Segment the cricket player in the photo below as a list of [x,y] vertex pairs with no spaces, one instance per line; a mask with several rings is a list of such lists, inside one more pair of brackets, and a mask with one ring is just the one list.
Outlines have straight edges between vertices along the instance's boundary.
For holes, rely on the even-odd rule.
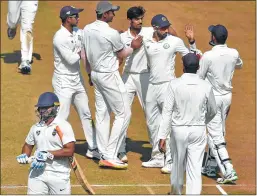
[[[132,104],[135,96],[137,95],[142,108],[145,113],[145,105],[146,93],[148,88],[149,82],[149,70],[147,66],[147,60],[143,45],[138,49],[133,51],[131,55],[126,58],[125,62],[125,66],[123,71],[122,78],[128,93],[130,107]],[[153,27],[142,27],[143,20],[145,13],[145,9],[140,6],[135,6],[127,9],[127,18],[130,24],[128,30],[121,34],[121,39],[125,47],[131,47],[133,45],[132,40],[136,37],[140,36],[144,38],[148,37],[151,38],[154,32]],[[122,143],[118,156],[122,161],[127,162],[128,160],[126,154],[126,136],[125,136]],[[175,30],[171,26],[168,31],[173,35],[177,35]]]
[[[184,178],[184,171],[186,171],[186,194],[201,194],[202,184],[201,167],[206,144],[206,124],[212,120],[216,113],[217,109],[213,92],[212,87],[208,82],[201,80],[196,73],[199,67],[199,59],[195,53],[189,53],[182,57],[184,68],[184,74],[179,78],[172,80],[169,84],[163,108],[162,118],[158,135],[160,151],[164,150],[165,139],[170,135],[171,139],[170,145],[174,153],[173,156],[173,163],[171,179],[171,183],[173,190],[173,194],[182,194]],[[170,130],[170,124],[172,127]]]
[[18,67],[22,74],[28,74],[31,72],[31,68],[33,49],[33,25],[34,21],[38,8],[38,0],[34,1],[26,1],[22,0],[18,1],[9,0],[8,2],[8,6],[7,23],[8,27],[7,34],[9,39],[11,40],[15,37],[17,29],[18,24],[20,23],[20,30],[21,52],[21,63]]
[[231,104],[232,96],[232,80],[235,69],[242,69],[243,62],[241,59],[237,50],[232,48],[227,47],[226,42],[228,36],[228,32],[226,28],[222,25],[212,25],[208,28],[211,33],[211,40],[209,43],[213,46],[212,50],[205,52],[201,59],[200,64],[200,68],[198,74],[202,79],[206,79],[213,87],[215,98],[217,105],[218,110],[216,115],[212,121],[208,123],[207,127],[208,129],[208,139],[209,153],[202,171],[203,174],[214,177],[216,176],[216,168],[218,164],[220,170],[223,175],[223,178],[218,178],[217,182],[222,184],[229,183],[236,181],[238,178],[236,171],[234,170],[226,148],[225,133],[225,121],[228,115],[229,109]]
[[28,187],[27,194],[34,194],[38,195],[49,194],[71,194],[70,175],[70,166],[68,157],[72,157],[75,149],[75,139],[72,127],[66,120],[57,117],[60,103],[58,97],[53,93],[47,92],[40,95],[37,105],[37,114],[40,119],[40,121],[32,126],[27,136],[22,149],[22,154],[16,157],[19,164],[28,164],[28,156],[29,158],[35,145],[36,149],[34,155],[35,158],[31,164],[28,180]]
[[86,155],[89,158],[93,158],[100,159],[100,155],[97,148],[96,139],[96,133],[93,124],[91,113],[89,107],[88,101],[88,97],[85,88],[84,83],[80,69],[80,61],[82,57],[83,48],[82,44],[83,38],[83,31],[78,29],[77,27],[79,19],[79,13],[83,11],[83,9],[78,9],[71,6],[66,6],[61,9],[60,13],[60,17],[62,21],[61,27],[56,33],[53,38],[54,56],[54,71],[52,81],[53,88],[61,103],[60,110],[58,115],[66,120],[67,120],[70,112],[70,108],[71,104],[74,104],[81,120],[84,132],[88,145],[88,149]]
[[[161,171],[164,173],[170,173],[171,171],[172,160],[170,150],[168,147],[166,153],[166,158],[164,161],[164,155],[159,151],[158,146],[158,133],[165,94],[170,81],[175,78],[175,61],[176,53],[179,52],[183,56],[189,53],[189,49],[184,46],[183,40],[179,38],[168,34],[168,30],[171,24],[168,20],[167,17],[161,14],[158,14],[152,18],[151,23],[154,29],[153,37],[146,37],[143,42],[146,55],[148,62],[148,66],[150,71],[149,84],[146,97],[146,116],[147,124],[149,132],[150,140],[152,147],[151,159],[149,161],[141,163],[143,167],[162,167]],[[195,48],[195,42],[194,37],[193,30],[191,26],[186,26],[185,32],[189,42],[191,48]],[[166,142],[169,144],[169,141]]]
[[[110,27],[108,23],[112,22],[115,13],[114,12],[119,10],[120,6],[115,6],[107,1],[100,1],[97,5],[96,10],[97,20],[94,22],[85,26],[84,31],[84,46],[87,59],[91,67],[91,77],[95,90],[96,121],[97,141],[99,150],[102,154],[101,159],[99,162],[99,166],[104,167],[108,167],[116,169],[126,169],[128,165],[117,158],[118,152],[130,121],[131,116],[131,112],[128,100],[128,95],[124,84],[118,71],[119,65],[119,59],[123,59],[132,54],[134,46],[126,48],[122,42],[119,32]],[[111,132],[110,129],[110,113],[114,113],[115,117]],[[140,47],[142,39],[135,38],[134,45]]]

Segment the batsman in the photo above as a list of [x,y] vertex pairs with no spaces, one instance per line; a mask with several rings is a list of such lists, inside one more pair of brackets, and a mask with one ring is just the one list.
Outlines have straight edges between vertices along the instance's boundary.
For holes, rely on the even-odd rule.
[[27,136],[22,149],[22,154],[16,157],[19,164],[28,164],[29,157],[31,156],[34,146],[37,146],[33,157],[35,157],[31,164],[28,179],[28,185],[27,194],[35,194],[39,195],[48,194],[71,194],[70,177],[70,166],[68,157],[72,157],[75,149],[75,139],[72,127],[67,121],[59,118],[57,116],[59,108],[59,99],[54,93],[46,92],[41,94],[36,105],[37,109],[36,111],[40,120],[32,126]]

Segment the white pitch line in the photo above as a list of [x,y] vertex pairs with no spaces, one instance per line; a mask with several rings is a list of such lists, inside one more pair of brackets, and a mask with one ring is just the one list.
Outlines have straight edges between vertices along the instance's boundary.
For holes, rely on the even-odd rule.
[[220,185],[216,185],[217,189],[221,192],[222,195],[227,195],[227,194],[224,190]]
[[[90,186],[95,187],[166,187],[171,185],[169,184],[93,184]],[[27,188],[27,186],[25,185],[3,185],[2,184],[1,189],[12,189],[23,188]],[[254,184],[240,184],[232,185],[228,184],[226,185],[218,185],[219,186],[232,187],[238,187],[257,186]],[[217,186],[216,184],[204,184],[201,186],[206,187],[217,187]],[[71,187],[80,187],[80,185],[71,185]]]

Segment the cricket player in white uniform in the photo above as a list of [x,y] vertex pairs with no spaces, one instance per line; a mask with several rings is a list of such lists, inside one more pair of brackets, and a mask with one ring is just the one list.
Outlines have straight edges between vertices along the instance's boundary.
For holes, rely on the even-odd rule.
[[[165,16],[161,14],[157,14],[159,15],[154,16],[151,23],[154,28],[153,36],[149,38],[145,38],[143,42],[145,51],[148,61],[148,66],[150,70],[149,86],[146,97],[146,115],[148,130],[149,130],[150,142],[152,146],[152,152],[150,160],[142,163],[142,167],[162,167],[161,171],[164,173],[170,173],[171,171],[172,159],[170,151],[170,148],[167,148],[166,154],[166,158],[164,161],[164,155],[159,151],[158,146],[158,131],[160,123],[162,110],[166,92],[168,85],[171,80],[175,78],[175,61],[176,53],[179,52],[183,56],[189,53],[189,49],[185,47],[184,42],[179,38],[168,34],[168,29],[171,24]],[[195,48],[195,42],[192,28],[188,25],[185,32],[190,44],[190,48]],[[167,141],[168,145],[170,143]]]
[[32,126],[26,138],[25,143],[23,146],[21,155],[17,156],[17,161],[21,164],[27,164],[30,156],[35,145],[36,149],[34,157],[29,173],[27,194],[45,195],[54,194],[71,194],[70,177],[70,166],[68,157],[72,157],[75,149],[75,139],[72,127],[66,120],[56,117],[59,109],[60,104],[58,98],[54,93],[47,92],[40,95],[37,105],[36,104],[38,114],[40,121]]
[[199,58],[193,53],[189,53],[182,58],[184,67],[184,74],[179,78],[172,80],[169,84],[163,108],[162,118],[158,135],[160,151],[164,151],[165,144],[165,140],[170,134],[171,141],[170,145],[174,153],[173,156],[173,162],[171,179],[171,183],[173,190],[173,194],[182,194],[182,192],[184,181],[184,173],[186,170],[186,194],[201,194],[202,186],[201,168],[206,144],[206,124],[212,120],[216,113],[217,109],[212,87],[209,83],[199,78],[199,77],[196,73],[199,66]]
[[208,28],[211,33],[211,38],[210,45],[215,46],[209,51],[205,52],[200,61],[200,68],[198,72],[200,78],[205,79],[213,86],[216,101],[218,110],[216,115],[212,121],[207,125],[208,131],[208,145],[210,149],[206,160],[205,165],[202,170],[202,173],[212,177],[216,176],[216,166],[218,165],[221,172],[224,178],[218,178],[217,182],[222,184],[229,183],[236,181],[238,178],[237,174],[234,169],[230,159],[226,148],[225,133],[225,121],[227,117],[231,103],[232,97],[232,80],[235,69],[242,69],[243,62],[241,59],[237,50],[232,48],[227,48],[226,41],[228,36],[228,32],[226,28],[222,25],[212,25]]
[[99,159],[100,155],[98,152],[96,141],[96,133],[93,124],[91,113],[89,107],[88,101],[88,97],[85,88],[84,83],[80,69],[80,60],[82,56],[82,51],[83,31],[78,29],[77,26],[79,19],[79,13],[84,9],[77,9],[71,6],[66,6],[61,9],[60,13],[60,17],[62,21],[61,27],[56,33],[53,38],[54,56],[54,71],[52,81],[53,88],[59,99],[61,104],[60,109],[59,116],[67,120],[70,112],[70,108],[71,104],[74,104],[79,115],[88,145],[88,149],[86,155],[89,158],[95,158]]
[[18,24],[20,23],[20,30],[21,52],[21,63],[19,66],[20,71],[24,74],[28,74],[31,72],[31,68],[33,49],[33,25],[34,21],[38,8],[38,0],[36,1],[25,1],[23,0],[19,1],[15,1],[9,0],[8,2],[8,6],[7,23],[8,27],[7,34],[9,39],[11,40],[15,37]]
[[[130,106],[132,104],[135,96],[137,95],[142,108],[145,113],[145,105],[146,95],[149,83],[149,75],[150,77],[149,70],[147,64],[147,60],[143,45],[138,49],[133,51],[131,55],[126,58],[125,65],[123,72],[122,78],[128,93]],[[127,9],[127,18],[130,22],[130,26],[127,31],[121,34],[121,39],[125,46],[126,47],[131,47],[134,43],[131,41],[136,37],[142,37],[146,38],[147,37],[151,38],[154,32],[153,27],[142,27],[143,20],[145,12],[144,8],[140,6],[135,6]],[[122,143],[118,156],[122,161],[127,162],[128,160],[126,154],[126,136],[125,136]],[[169,31],[172,35],[176,35],[175,31],[171,26]]]
[[[120,146],[128,127],[131,116],[131,112],[128,100],[128,95],[125,87],[118,70],[119,66],[119,58],[125,58],[133,52],[133,48],[125,48],[120,36],[119,32],[115,30],[108,25],[112,20],[115,15],[114,12],[119,10],[120,6],[115,6],[107,1],[100,1],[97,5],[96,12],[97,16],[97,20],[94,22],[85,26],[84,31],[84,46],[87,59],[92,69],[91,76],[92,81],[95,88],[96,125],[98,149],[102,155],[98,166],[122,169],[126,169],[128,165],[117,158]],[[112,129],[110,132],[110,114],[112,111],[115,115],[115,119],[113,123]]]

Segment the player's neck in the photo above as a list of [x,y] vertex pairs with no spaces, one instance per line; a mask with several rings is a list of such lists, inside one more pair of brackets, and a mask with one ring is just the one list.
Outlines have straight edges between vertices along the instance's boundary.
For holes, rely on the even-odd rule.
[[131,35],[135,37],[140,33],[141,29],[137,29],[130,27],[130,31]]
[[62,24],[64,28],[65,27],[72,35],[73,30],[72,26],[67,24]]

